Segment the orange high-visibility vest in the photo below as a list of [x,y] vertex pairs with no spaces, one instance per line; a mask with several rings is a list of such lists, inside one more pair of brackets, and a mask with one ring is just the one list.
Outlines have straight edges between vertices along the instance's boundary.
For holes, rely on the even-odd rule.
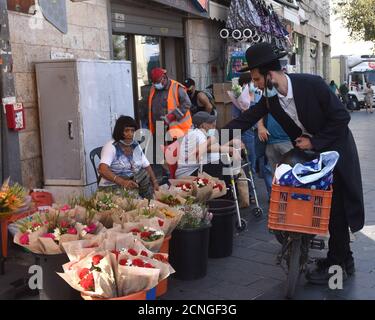
[[[177,121],[170,123],[168,132],[172,138],[179,138],[185,135],[192,126],[192,120],[191,115],[189,110],[185,113],[184,117]],[[176,109],[180,105],[179,100],[178,93],[178,89],[180,86],[184,88],[181,84],[174,80],[170,80],[171,82],[168,94],[168,98],[167,103],[168,113]],[[149,104],[149,128],[153,135],[155,131],[154,125],[152,119],[152,102],[155,92],[155,88],[156,87],[152,86],[150,92],[148,104]]]

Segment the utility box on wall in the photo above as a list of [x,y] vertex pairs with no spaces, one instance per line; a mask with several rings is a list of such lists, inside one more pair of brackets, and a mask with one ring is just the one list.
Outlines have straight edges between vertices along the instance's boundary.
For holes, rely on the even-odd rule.
[[90,151],[97,147],[102,146],[111,139],[113,129],[118,116],[123,115],[134,116],[131,63],[127,61],[60,60],[36,63],[36,69],[39,105],[39,111],[44,181],[45,188],[53,193],[55,200],[65,201],[74,195],[87,195],[96,190],[96,176],[89,158]]

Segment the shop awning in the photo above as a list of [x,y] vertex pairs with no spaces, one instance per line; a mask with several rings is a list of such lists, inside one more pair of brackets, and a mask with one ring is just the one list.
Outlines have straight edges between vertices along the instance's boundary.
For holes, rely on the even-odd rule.
[[196,16],[204,17],[208,18],[209,14],[208,15],[208,10],[206,10],[207,6],[209,0],[154,0],[152,1],[157,2],[165,6],[166,6],[180,10]]
[[210,1],[209,4],[209,15],[210,19],[219,21],[226,22],[228,16],[229,10],[229,8],[223,5],[221,5],[212,1]]

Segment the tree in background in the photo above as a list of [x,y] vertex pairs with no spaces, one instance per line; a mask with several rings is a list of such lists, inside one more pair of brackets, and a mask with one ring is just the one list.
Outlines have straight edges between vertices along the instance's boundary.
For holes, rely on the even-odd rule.
[[333,11],[336,15],[342,19],[344,25],[349,31],[351,37],[357,40],[371,41],[375,44],[375,0],[334,0],[333,3]]

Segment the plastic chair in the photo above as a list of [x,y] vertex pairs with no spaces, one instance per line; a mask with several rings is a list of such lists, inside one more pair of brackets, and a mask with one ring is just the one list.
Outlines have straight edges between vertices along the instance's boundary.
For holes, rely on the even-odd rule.
[[98,186],[101,178],[99,174],[98,173],[97,168],[95,163],[95,159],[96,155],[100,160],[101,156],[102,147],[97,147],[91,151],[89,155],[90,159],[91,162],[94,169],[95,174],[97,181]]

